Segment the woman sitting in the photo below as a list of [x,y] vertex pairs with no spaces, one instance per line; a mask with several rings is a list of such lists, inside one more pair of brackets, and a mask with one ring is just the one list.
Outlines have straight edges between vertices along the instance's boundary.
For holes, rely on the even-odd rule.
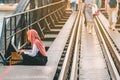
[[47,62],[47,56],[46,52],[45,47],[38,34],[34,29],[30,29],[32,30],[28,30],[27,33],[28,40],[31,44],[32,48],[32,50],[20,50],[20,54],[22,55],[23,59],[23,60],[22,64],[25,65],[45,65]]

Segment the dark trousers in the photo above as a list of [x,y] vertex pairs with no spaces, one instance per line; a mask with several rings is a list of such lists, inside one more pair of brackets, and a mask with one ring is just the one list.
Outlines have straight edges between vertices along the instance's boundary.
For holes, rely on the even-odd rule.
[[22,64],[25,65],[45,65],[47,62],[48,61],[46,56],[44,56],[40,53],[36,53],[38,54],[34,57],[28,56],[30,55],[24,54],[22,55],[23,59],[23,60]]

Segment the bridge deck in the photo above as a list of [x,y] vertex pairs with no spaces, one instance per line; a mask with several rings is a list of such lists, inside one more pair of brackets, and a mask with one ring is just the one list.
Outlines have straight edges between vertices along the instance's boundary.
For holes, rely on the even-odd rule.
[[110,80],[110,78],[106,63],[104,57],[100,46],[99,43],[97,36],[94,29],[92,32],[92,34],[89,34],[86,27],[83,27],[82,34],[81,49],[81,51],[80,56],[81,54],[80,60],[80,64],[79,62],[80,66],[80,76],[79,74],[80,80]]
[[61,56],[63,50],[69,36],[69,34],[71,30],[75,20],[77,13],[78,12],[73,12],[70,17],[69,17],[67,21],[61,30],[57,37],[51,45],[47,52],[48,54],[48,64],[47,62],[46,66],[2,66],[0,69],[1,74],[0,77],[3,80],[53,80],[57,67],[57,65]]

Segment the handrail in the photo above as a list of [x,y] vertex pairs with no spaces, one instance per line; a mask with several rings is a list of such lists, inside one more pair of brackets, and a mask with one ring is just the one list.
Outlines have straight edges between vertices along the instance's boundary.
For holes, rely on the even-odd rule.
[[[4,17],[4,22],[5,20],[3,27],[4,31],[3,29],[4,33],[4,38],[5,44],[4,42],[5,46],[5,52],[6,54],[6,50],[8,45],[10,41],[11,40],[13,39],[10,39],[14,36],[15,39],[14,40],[18,39],[16,38],[16,34],[20,33],[18,32],[24,33],[21,31],[23,31],[30,28],[34,25],[38,23],[42,20],[56,12],[64,8],[66,6],[64,5],[63,4],[64,1],[58,1],[60,2],[53,3],[40,7],[36,9],[33,9],[23,12],[8,16]],[[53,7],[54,6],[58,7],[53,10],[55,11],[51,10],[51,9],[52,8],[48,9],[52,11],[48,14],[46,14],[42,17],[38,19],[33,21],[34,22],[30,22],[32,19],[31,14],[33,17],[33,15],[35,11],[40,11],[38,10],[44,9],[49,7]],[[23,23],[23,21],[24,19],[24,23],[21,24],[20,28],[18,25],[17,27],[17,25],[21,23],[17,21],[19,21],[22,20]],[[24,24],[24,27],[21,27],[23,24]],[[8,20],[10,20],[9,23],[8,25]],[[10,34],[7,36],[5,35]],[[20,29],[18,30],[17,31],[18,28]],[[9,33],[6,32],[10,31],[9,32]],[[9,42],[6,41],[9,40]],[[3,35],[2,33],[1,35]],[[12,20],[14,21],[11,21]]]
[[[5,24],[5,19],[3,19],[3,24],[2,28],[0,32],[1,32],[0,35],[0,43],[2,43],[2,34],[4,30],[4,27],[3,27]],[[1,44],[0,48],[2,46]]]
[[20,0],[20,1],[16,7],[13,13],[14,14],[22,12],[26,10],[26,9],[29,4],[30,0]]
[[28,28],[42,20],[54,13],[63,8],[64,6],[60,8],[51,13],[50,13],[37,21],[36,21],[33,23],[27,26],[26,26],[22,29],[13,34],[9,37],[6,39],[8,39],[12,37],[22,31]]
[[3,62],[0,62],[1,63],[4,65],[6,64],[6,62],[1,52],[0,51],[0,56]]
[[45,8],[51,6],[58,4],[64,1],[60,1],[58,2],[49,4],[38,8],[29,10],[24,12],[18,13],[13,15],[7,16],[4,18],[8,18],[20,15],[30,12],[34,11]]

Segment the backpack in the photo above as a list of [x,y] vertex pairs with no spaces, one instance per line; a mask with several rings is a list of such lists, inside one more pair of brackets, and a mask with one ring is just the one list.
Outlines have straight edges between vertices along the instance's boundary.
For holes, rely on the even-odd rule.
[[117,1],[115,0],[110,0],[109,3],[110,8],[116,8],[117,4]]

